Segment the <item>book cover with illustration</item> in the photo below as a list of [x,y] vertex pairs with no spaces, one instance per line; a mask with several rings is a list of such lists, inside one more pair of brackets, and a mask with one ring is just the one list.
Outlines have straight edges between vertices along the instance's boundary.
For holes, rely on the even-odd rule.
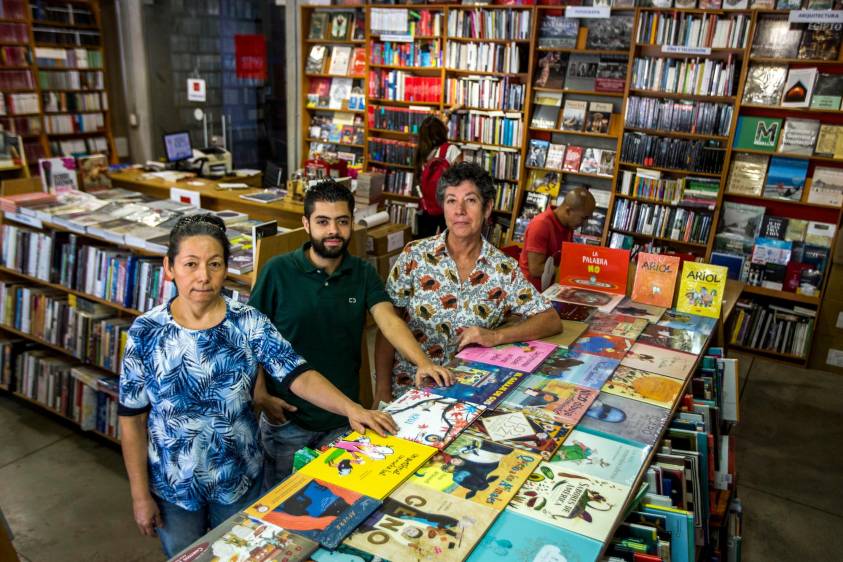
[[459,562],[465,559],[499,513],[494,509],[411,482],[406,482],[385,500],[382,506],[360,525],[346,541],[347,545],[382,557],[392,561],[436,560],[440,562]]
[[502,406],[511,410],[520,410],[527,414],[567,424],[575,425],[598,395],[598,391],[590,388],[578,386],[558,379],[549,378],[541,375],[532,375],[523,379],[515,390],[504,399]]
[[454,377],[454,381],[451,386],[443,387],[429,387],[429,391],[440,396],[481,405],[487,408],[494,408],[517,384],[527,374],[525,373],[483,363],[467,361],[456,358],[444,366],[450,370]]
[[656,323],[662,326],[686,330],[690,330],[702,333],[708,336],[713,332],[717,319],[678,311],[675,309],[668,309]]
[[670,410],[627,398],[601,392],[581,421],[579,428],[591,431],[630,442],[652,447],[656,444],[664,427],[668,422]]
[[625,297],[615,308],[614,313],[644,319],[650,322],[656,322],[661,318],[666,308],[653,305],[636,302],[629,297]]
[[489,348],[478,346],[470,346],[465,348],[457,354],[457,358],[471,362],[478,362],[501,367],[508,369],[532,373],[556,347],[551,344],[537,340],[531,341],[507,344]]
[[573,286],[564,286],[557,283],[550,286],[542,294],[554,303],[554,308],[556,308],[556,301],[584,307],[590,307],[599,311],[607,313],[612,311],[618,303],[622,301],[624,297],[623,295]]
[[589,324],[589,331],[618,336],[635,340],[648,324],[648,319],[621,314],[614,312],[609,314],[598,312],[591,317]]
[[596,355],[576,352],[572,350],[557,349],[535,374],[550,378],[558,379],[576,385],[599,390],[612,373],[620,361]]
[[244,512],[250,516],[304,536],[328,548],[334,548],[364,520],[380,506],[381,502],[376,499],[331,483],[297,472],[283,481]]
[[631,298],[635,302],[666,308],[672,305],[680,263],[680,257],[659,254],[639,253]]
[[[572,321],[582,323],[588,322],[589,318],[595,313],[597,309],[593,307],[576,304],[555,300],[551,300],[552,306],[562,321]],[[561,286],[557,284],[553,284],[548,289],[553,293],[557,293],[561,290]]]
[[45,192],[60,194],[71,191],[78,190],[78,184],[76,160],[72,157],[56,157],[54,158],[42,158],[38,160],[38,166],[40,173],[42,186]]
[[708,339],[707,335],[703,333],[685,329],[673,328],[656,324],[650,324],[642,333],[638,338],[638,342],[659,347],[661,347],[698,355],[702,352]]
[[649,454],[649,447],[621,442],[583,429],[574,429],[564,443],[547,464],[551,470],[565,472],[572,469],[591,476],[627,486],[632,486]]
[[399,429],[396,436],[407,440],[441,449],[445,447],[485,409],[483,406],[457,400],[452,398],[446,398],[422,389],[411,389],[383,410],[392,416]]
[[586,353],[620,361],[625,355],[628,349],[631,348],[635,340],[619,336],[591,331],[586,331],[571,348],[572,351],[579,353]]
[[303,474],[365,494],[376,499],[384,498],[413,473],[428,459],[435,453],[436,449],[393,436],[381,437],[370,430],[364,435],[354,432],[336,442],[327,450],[302,468],[299,473]]
[[559,278],[559,285],[590,289],[607,293],[622,294],[626,293],[628,271],[630,259],[628,250],[598,247],[590,245],[564,242],[562,248],[562,253]]
[[437,453],[417,471],[410,481],[498,510],[503,510],[527,477],[531,474],[541,460],[540,455],[464,433],[459,436],[443,451]]
[[210,531],[198,540],[173,557],[173,562],[191,562],[246,561],[259,559],[266,562],[303,562],[310,559],[310,555],[318,548],[318,543],[261,520],[250,517],[242,513],[237,513]]
[[680,311],[715,318],[719,318],[728,272],[726,267],[690,261],[686,261],[683,265],[676,309]]
[[602,549],[602,543],[576,533],[522,515],[508,507],[501,514],[485,534],[468,559],[469,562],[592,562],[597,559]]
[[501,408],[494,411],[486,411],[479,417],[466,430],[467,434],[538,454],[545,460],[549,459],[564,441],[571,430],[573,426],[560,423],[550,420],[534,417],[521,412],[508,411]]
[[589,324],[583,322],[571,320],[562,320],[562,331],[555,335],[543,338],[539,340],[561,348],[567,348],[575,342],[577,338],[589,328]]
[[682,382],[676,379],[621,365],[604,385],[601,390],[606,393],[629,398],[665,408],[671,409],[683,386]]
[[615,520],[623,510],[630,487],[588,475],[569,467],[562,470],[543,462],[525,483],[510,504],[510,508],[518,513],[568,530],[602,542],[608,539],[614,525]]
[[621,362],[622,365],[666,376],[684,381],[692,373],[699,356],[670,349],[639,343],[635,343]]

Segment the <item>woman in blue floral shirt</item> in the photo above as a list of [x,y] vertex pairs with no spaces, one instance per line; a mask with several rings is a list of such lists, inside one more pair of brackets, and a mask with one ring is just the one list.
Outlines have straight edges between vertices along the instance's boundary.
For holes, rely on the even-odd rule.
[[366,410],[346,397],[293,350],[266,316],[251,307],[228,299],[219,294],[225,279],[230,249],[222,219],[208,215],[182,218],[171,233],[168,253],[164,260],[165,273],[176,283],[179,296],[139,317],[129,330],[120,383],[119,413],[124,458],[130,481],[135,521],[143,535],[159,535],[166,556],[173,556],[212,528],[260,498],[262,457],[257,421],[252,408],[252,394],[259,365],[280,383],[321,408],[348,417],[351,428],[362,432],[368,427],[381,434],[397,430],[388,414]]

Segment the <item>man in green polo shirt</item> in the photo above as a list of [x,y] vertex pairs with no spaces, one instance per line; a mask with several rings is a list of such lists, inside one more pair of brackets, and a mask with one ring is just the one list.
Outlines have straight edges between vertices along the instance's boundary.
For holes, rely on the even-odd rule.
[[[266,314],[297,352],[352,400],[359,401],[359,372],[361,364],[361,345],[368,310],[381,330],[395,347],[417,367],[417,382],[429,376],[438,384],[451,384],[450,373],[432,362],[423,351],[403,320],[398,317],[377,273],[369,263],[346,252],[351,237],[354,200],[350,191],[330,179],[310,188],[305,197],[303,225],[311,240],[294,252],[272,258],[260,271],[248,303]],[[303,447],[319,448],[349,430],[345,419],[314,406],[263,377],[259,377],[254,399],[264,412],[261,418],[261,431],[265,454],[265,486],[270,487],[291,474],[294,452]]]

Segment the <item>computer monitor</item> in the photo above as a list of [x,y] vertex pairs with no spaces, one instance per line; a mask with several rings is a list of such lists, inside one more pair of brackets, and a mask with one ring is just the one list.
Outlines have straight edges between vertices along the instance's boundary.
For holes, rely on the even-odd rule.
[[191,142],[189,132],[185,131],[181,132],[171,133],[163,135],[166,157],[169,162],[177,162],[189,159],[193,156]]

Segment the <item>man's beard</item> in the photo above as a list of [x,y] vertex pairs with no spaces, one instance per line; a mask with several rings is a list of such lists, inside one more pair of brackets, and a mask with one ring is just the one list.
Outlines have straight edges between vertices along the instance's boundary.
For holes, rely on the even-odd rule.
[[337,236],[329,239],[334,240],[341,240],[342,244],[337,247],[328,248],[324,244],[325,239],[318,240],[313,238],[311,241],[312,247],[316,254],[323,258],[330,259],[337,258],[344,254],[351,239],[345,239],[339,236]]

